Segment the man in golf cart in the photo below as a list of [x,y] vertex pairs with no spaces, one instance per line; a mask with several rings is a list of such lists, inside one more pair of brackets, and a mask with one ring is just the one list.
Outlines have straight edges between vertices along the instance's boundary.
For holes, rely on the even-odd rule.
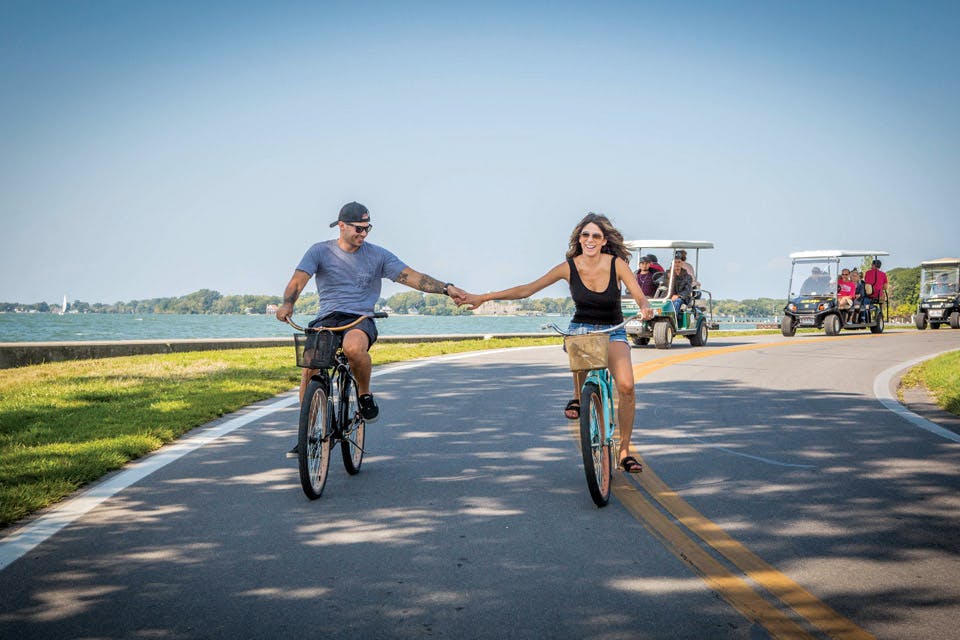
[[942,273],[937,276],[935,281],[931,288],[931,293],[935,295],[940,295],[956,293],[956,285],[948,281],[948,277],[946,273]]
[[681,307],[685,304],[689,307],[692,303],[693,279],[685,266],[684,253],[679,250],[674,253],[674,260],[672,265],[670,271],[665,274],[661,286],[668,287],[667,295],[673,303],[675,312],[679,314]]
[[827,295],[830,291],[830,277],[829,273],[824,271],[818,266],[814,266],[809,277],[803,283],[801,290],[801,295]]

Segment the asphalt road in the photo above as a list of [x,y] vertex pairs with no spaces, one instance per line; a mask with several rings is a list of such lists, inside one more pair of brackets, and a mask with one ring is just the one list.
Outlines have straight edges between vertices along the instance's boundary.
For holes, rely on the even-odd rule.
[[211,426],[234,429],[194,448],[76,518],[0,571],[0,638],[506,638],[960,638],[960,443],[919,428],[883,406],[873,392],[876,377],[903,362],[960,347],[960,331],[891,331],[883,335],[716,338],[699,350],[680,339],[671,350],[634,349],[638,386],[637,445],[648,469],[638,477],[617,473],[614,498],[606,509],[594,508],[585,487],[575,435],[561,412],[572,386],[559,348],[516,349],[379,369],[374,385],[384,417],[368,428],[366,457],[360,475],[349,478],[335,458],[323,498],[309,502],[300,491],[295,462],[283,457],[295,440],[296,404],[261,403]]

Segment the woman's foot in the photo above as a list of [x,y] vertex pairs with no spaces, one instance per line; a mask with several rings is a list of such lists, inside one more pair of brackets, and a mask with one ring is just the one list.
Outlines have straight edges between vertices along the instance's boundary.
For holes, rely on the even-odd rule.
[[580,403],[578,399],[572,399],[566,404],[564,411],[565,417],[570,420],[574,420],[579,419],[580,415]]
[[641,473],[643,470],[642,464],[632,455],[627,455],[620,460],[619,465],[621,469],[628,473]]

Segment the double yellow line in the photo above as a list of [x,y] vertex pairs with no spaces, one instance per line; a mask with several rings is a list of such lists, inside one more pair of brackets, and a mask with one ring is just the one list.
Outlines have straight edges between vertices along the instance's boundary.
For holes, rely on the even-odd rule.
[[[637,479],[638,485],[627,478],[627,474],[616,474],[611,488],[619,501],[668,549],[704,580],[707,585],[745,617],[763,626],[773,638],[811,639],[815,637],[784,610],[773,603],[743,578],[729,569],[702,545],[712,549],[769,594],[794,611],[799,617],[826,635],[837,640],[868,640],[874,637],[838,613],[731,537],[720,527],[698,512],[657,476],[646,462],[641,460],[644,472],[630,476]],[[634,365],[635,380],[668,366],[696,359],[742,351],[799,344],[793,341],[785,341],[697,350]],[[829,340],[861,338],[869,336],[859,336],[802,339],[803,344]]]

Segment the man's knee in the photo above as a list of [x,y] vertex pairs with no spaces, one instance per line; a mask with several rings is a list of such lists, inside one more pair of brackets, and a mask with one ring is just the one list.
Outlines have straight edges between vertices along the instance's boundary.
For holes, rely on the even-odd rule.
[[356,363],[362,363],[370,359],[368,354],[369,344],[369,339],[366,334],[360,331],[348,333],[345,337],[342,347],[344,353],[353,366]]

